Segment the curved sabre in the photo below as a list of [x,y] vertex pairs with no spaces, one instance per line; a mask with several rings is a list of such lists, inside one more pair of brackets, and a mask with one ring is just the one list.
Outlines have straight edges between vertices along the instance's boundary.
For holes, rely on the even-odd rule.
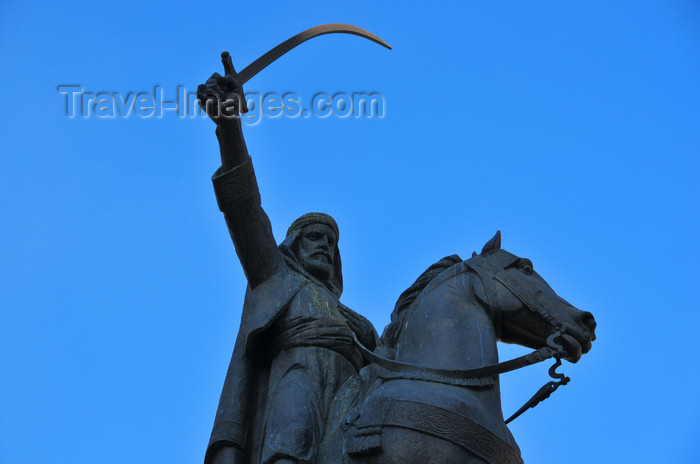
[[222,59],[226,73],[237,74],[238,80],[242,85],[263,69],[280,57],[303,42],[321,35],[336,33],[343,33],[356,35],[368,39],[389,49],[392,49],[390,45],[382,39],[366,30],[350,24],[334,23],[312,27],[292,37],[273,48],[250,64],[239,73],[235,72],[230,56],[228,52],[222,52]]

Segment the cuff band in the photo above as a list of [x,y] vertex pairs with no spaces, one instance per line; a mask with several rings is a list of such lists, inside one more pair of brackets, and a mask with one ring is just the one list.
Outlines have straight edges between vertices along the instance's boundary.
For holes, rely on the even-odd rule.
[[248,158],[245,162],[226,172],[222,172],[222,168],[218,169],[213,176],[212,179],[219,208],[222,212],[232,211],[251,198],[258,204],[260,204],[260,196],[252,164],[251,158]]

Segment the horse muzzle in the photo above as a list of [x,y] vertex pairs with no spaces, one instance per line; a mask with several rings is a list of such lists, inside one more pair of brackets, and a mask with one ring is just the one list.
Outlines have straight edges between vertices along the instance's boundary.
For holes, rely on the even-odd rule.
[[583,354],[589,352],[596,337],[595,334],[596,323],[594,317],[590,312],[580,311],[572,322],[563,322],[564,331],[559,340],[567,354],[566,359],[573,363],[577,362]]

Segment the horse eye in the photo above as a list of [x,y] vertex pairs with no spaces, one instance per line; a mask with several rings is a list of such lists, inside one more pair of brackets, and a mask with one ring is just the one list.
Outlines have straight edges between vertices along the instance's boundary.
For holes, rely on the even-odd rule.
[[520,270],[526,273],[527,274],[531,274],[533,271],[533,267],[531,263],[527,261],[523,261],[519,266]]

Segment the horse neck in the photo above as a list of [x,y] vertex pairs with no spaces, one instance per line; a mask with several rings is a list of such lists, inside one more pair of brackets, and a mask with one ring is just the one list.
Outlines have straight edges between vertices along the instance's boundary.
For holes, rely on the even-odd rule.
[[453,276],[438,276],[439,282],[429,284],[409,308],[400,334],[397,341],[396,360],[415,364],[447,369],[466,369],[480,367],[498,362],[496,337],[492,321],[486,308],[475,295],[474,285],[482,285],[476,275],[459,266],[454,266],[454,270],[447,269],[447,273],[453,272]]

